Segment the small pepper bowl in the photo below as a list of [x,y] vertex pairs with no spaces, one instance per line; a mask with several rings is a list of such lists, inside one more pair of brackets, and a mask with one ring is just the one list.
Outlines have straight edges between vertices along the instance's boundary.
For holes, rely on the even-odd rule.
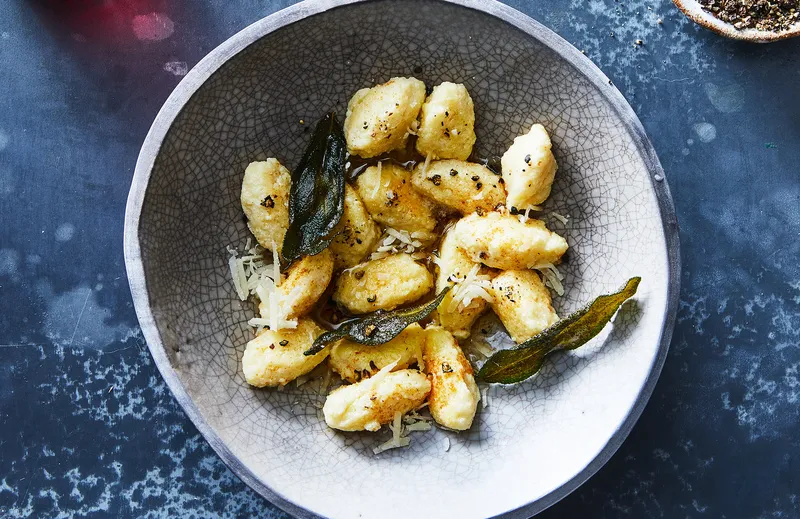
[[[404,519],[414,515],[440,519],[529,518],[564,497],[598,471],[624,441],[649,399],[667,354],[679,300],[680,262],[678,225],[664,172],[636,114],[607,77],[583,54],[550,30],[512,8],[492,0],[311,0],[293,5],[242,30],[205,57],[182,80],[158,114],[140,152],[128,200],[125,223],[125,257],[130,286],[140,325],[156,364],[179,404],[225,463],[258,493],[297,517]],[[549,224],[569,242],[568,258],[561,265],[566,293],[553,301],[559,315],[566,316],[601,294],[615,291],[633,276],[643,276],[635,299],[625,304],[606,331],[578,350],[557,353],[535,377],[517,385],[484,387],[483,405],[470,430],[460,433],[438,428],[412,434],[410,447],[375,454],[373,449],[391,437],[391,432],[343,433],[327,428],[320,410],[326,394],[313,382],[276,389],[255,389],[247,385],[240,366],[246,343],[255,336],[246,321],[255,315],[256,305],[238,300],[229,269],[227,246],[243,251],[250,236],[240,205],[242,178],[249,162],[275,156],[289,169],[296,167],[309,140],[311,123],[333,109],[342,119],[353,92],[397,76],[415,76],[431,87],[445,81],[465,84],[475,103],[478,157],[501,154],[536,122],[548,128],[560,169],[543,211],[567,217]],[[476,326],[474,336],[508,344],[507,335]]]
[[789,29],[782,31],[768,31],[753,29],[738,29],[733,25],[718,18],[711,13],[705,10],[697,0],[673,0],[674,4],[690,19],[696,23],[718,34],[728,38],[756,43],[768,43],[800,36],[800,21]]

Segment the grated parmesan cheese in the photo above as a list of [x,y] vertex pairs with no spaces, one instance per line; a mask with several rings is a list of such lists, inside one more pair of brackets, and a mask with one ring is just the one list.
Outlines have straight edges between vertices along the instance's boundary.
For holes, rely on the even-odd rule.
[[[248,324],[258,330],[269,328],[275,330],[296,328],[298,321],[286,319],[287,309],[291,307],[291,303],[301,294],[298,288],[283,298],[280,292],[276,289],[280,284],[281,279],[279,258],[273,241],[272,263],[266,263],[264,256],[264,250],[258,245],[246,249],[246,253],[240,257],[234,248],[230,246],[226,248],[230,256],[228,262],[237,295],[244,302],[249,296],[255,296],[262,304],[262,316],[249,319]],[[250,245],[249,238],[246,246]]]
[[476,263],[462,281],[453,275],[448,279],[455,284],[451,290],[452,297],[448,307],[448,312],[454,312],[458,310],[462,310],[470,305],[474,299],[481,298],[488,302],[492,302],[492,298],[489,292],[491,279],[488,276],[479,274],[480,266]]
[[486,386],[481,389],[482,396],[481,400],[482,404],[482,409],[485,409],[489,407],[489,392],[490,386]]
[[421,236],[419,232],[410,233],[404,230],[398,230],[390,227],[386,227],[381,240],[378,246],[370,256],[369,260],[375,260],[384,258],[392,254],[404,252],[414,255],[419,248],[423,248],[423,244],[417,238]]
[[426,174],[432,158],[432,154],[428,153],[426,156],[421,172],[422,176],[425,176]]
[[548,214],[552,215],[551,216],[559,221],[564,225],[567,225],[569,217],[561,214],[557,212],[554,211]]
[[392,438],[386,442],[374,448],[373,451],[376,455],[387,450],[408,446],[410,443],[410,438],[402,436],[403,429],[402,424],[402,413],[397,412],[394,417],[393,423],[388,426],[392,432]]
[[382,186],[383,182],[382,181],[382,163],[380,160],[377,164],[377,170],[378,178],[376,183],[372,195],[373,198],[377,196],[379,191]]
[[560,296],[564,294],[564,288],[562,282],[564,277],[557,268],[556,266],[551,263],[545,263],[543,264],[535,265],[531,268],[540,272],[542,276],[544,284],[556,292]]
[[419,421],[415,422],[405,425],[405,432],[427,431],[432,429],[431,424],[426,421]]
[[418,408],[404,415],[398,411],[395,415],[393,421],[389,426],[393,436],[387,441],[372,449],[375,455],[390,449],[406,447],[410,444],[410,432],[428,431],[432,429],[431,418],[419,414],[418,411],[427,406],[426,402]]

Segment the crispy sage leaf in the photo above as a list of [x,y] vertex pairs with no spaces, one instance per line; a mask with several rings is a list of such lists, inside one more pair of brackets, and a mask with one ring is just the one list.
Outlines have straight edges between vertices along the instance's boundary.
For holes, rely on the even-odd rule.
[[498,351],[487,360],[478,373],[476,378],[483,382],[509,384],[522,381],[536,374],[542,366],[547,355],[558,349],[571,350],[582,346],[599,333],[610,320],[624,302],[635,294],[641,280],[639,276],[630,279],[622,289],[616,293],[600,296],[584,308],[561,320],[515,348]]
[[336,118],[335,113],[330,112],[317,125],[309,145],[297,168],[292,173],[289,200],[289,226],[284,238],[282,252],[284,269],[302,256],[318,254],[327,247],[334,238],[331,234],[343,215],[345,180],[344,176],[346,149],[346,142],[342,128]]
[[326,332],[317,337],[310,349],[304,352],[305,355],[313,355],[323,350],[326,345],[345,338],[363,345],[374,346],[383,344],[391,340],[401,333],[406,327],[427,317],[437,308],[451,287],[447,286],[432,301],[415,306],[391,311],[377,311],[371,314],[344,322],[340,327],[335,330]]

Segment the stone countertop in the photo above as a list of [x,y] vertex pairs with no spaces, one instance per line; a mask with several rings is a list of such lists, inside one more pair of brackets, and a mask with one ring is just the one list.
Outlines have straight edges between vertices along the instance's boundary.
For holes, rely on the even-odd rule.
[[[127,284],[122,251],[123,210],[139,147],[159,108],[182,76],[210,50],[243,27],[293,2],[282,1],[213,1],[121,0],[93,17],[72,15],[64,5],[91,4],[88,0],[9,0],[0,4],[0,375],[0,517],[287,517],[240,482],[220,461],[179,408],[155,368],[138,327]],[[553,0],[546,2],[508,2],[558,32],[597,63],[631,103],[651,137],[666,172],[681,227],[683,270],[681,306],[671,349],[653,397],[627,441],[598,475],[540,517],[798,517],[800,508],[797,458],[800,454],[800,134],[800,39],[762,46],[728,41],[691,23],[667,0]]]

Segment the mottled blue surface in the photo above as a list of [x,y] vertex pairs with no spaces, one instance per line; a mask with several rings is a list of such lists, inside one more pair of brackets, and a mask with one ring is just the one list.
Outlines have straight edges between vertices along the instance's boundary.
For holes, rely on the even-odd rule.
[[[287,517],[247,488],[221,463],[173,400],[148,354],[130,301],[122,253],[123,209],[138,149],[158,109],[187,68],[240,28],[292,2],[118,0],[119,11],[105,14],[106,34],[97,34],[97,23],[69,16],[60,1],[7,0],[0,5],[0,445],[0,517]],[[658,152],[671,187],[681,227],[683,270],[681,306],[671,351],[649,406],[621,449],[593,479],[541,517],[800,517],[800,432],[800,87],[800,40],[761,46],[728,41],[688,23],[669,1],[553,0],[546,2],[510,1],[585,51],[617,85],[640,116]]]

